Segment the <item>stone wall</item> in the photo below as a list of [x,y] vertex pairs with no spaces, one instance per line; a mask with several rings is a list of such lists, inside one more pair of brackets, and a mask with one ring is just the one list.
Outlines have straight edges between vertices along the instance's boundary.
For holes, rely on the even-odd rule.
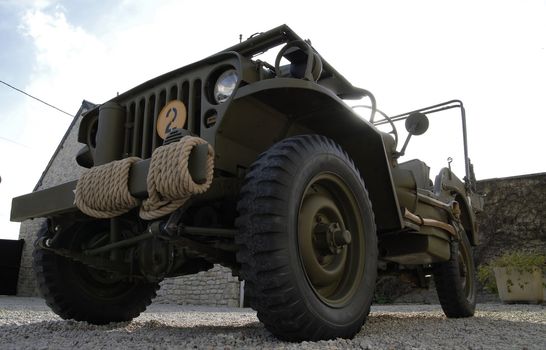
[[213,269],[196,274],[174,278],[169,278],[163,281],[157,297],[154,302],[161,303],[172,303],[184,305],[205,305],[239,307],[240,283],[237,277],[233,277],[229,269],[216,265]]
[[[35,190],[41,190],[67,182],[78,178],[84,169],[77,164],[74,157],[83,145],[77,142],[77,134],[82,113],[94,105],[84,101],[73,122],[70,126],[56,151],[38,183]],[[19,239],[24,239],[25,243],[22,254],[17,291],[17,294],[21,296],[34,296],[38,295],[38,290],[32,266],[32,258],[33,246],[38,231],[46,219],[34,219],[22,222],[20,228]]]
[[478,216],[478,220],[480,227],[480,245],[475,249],[476,263],[481,264],[507,251],[514,250],[520,250],[546,252],[546,173],[535,174],[505,178],[498,178],[479,181],[478,190],[486,194],[484,212]]
[[26,240],[22,252],[17,289],[17,296],[37,296],[38,294],[37,284],[32,266],[32,260],[33,244],[36,238],[36,234],[44,221],[44,219],[36,219],[32,220],[27,220],[21,224],[19,238]]

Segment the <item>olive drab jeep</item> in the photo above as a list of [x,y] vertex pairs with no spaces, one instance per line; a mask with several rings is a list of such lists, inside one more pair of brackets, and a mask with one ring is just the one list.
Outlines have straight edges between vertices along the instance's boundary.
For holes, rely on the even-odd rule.
[[[80,179],[13,199],[11,218],[14,222],[43,216],[48,222],[38,234],[33,257],[39,287],[48,305],[63,318],[99,324],[132,320],[150,304],[162,279],[205,271],[220,263],[245,282],[245,297],[266,328],[280,339],[296,341],[354,337],[368,317],[378,273],[409,275],[424,283],[426,276],[432,275],[446,317],[468,317],[474,314],[476,299],[475,270],[471,247],[479,243],[475,214],[483,205],[468,156],[464,104],[455,100],[391,117],[377,109],[375,98],[369,91],[353,86],[307,42],[284,25],[252,37],[210,57],[152,79],[83,114],[77,140],[84,145],[75,157],[78,164],[87,169]],[[427,165],[420,160],[400,161],[412,136],[423,134],[428,128],[427,115],[457,107],[462,115],[466,175],[462,181],[446,167],[431,181]],[[360,118],[344,101],[369,98],[369,119]],[[400,148],[395,122],[404,120],[409,134]],[[279,47],[275,62],[261,61],[260,54]],[[378,131],[382,123],[393,129],[388,132]]]

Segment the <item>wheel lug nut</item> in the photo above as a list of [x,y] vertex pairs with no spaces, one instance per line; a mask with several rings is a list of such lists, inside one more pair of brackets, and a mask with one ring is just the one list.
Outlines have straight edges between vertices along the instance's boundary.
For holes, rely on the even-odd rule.
[[338,223],[332,223],[329,228],[329,230],[331,234],[331,238],[332,242],[335,247],[341,247],[350,244],[352,239],[351,236],[350,231],[346,230],[347,229],[342,229]]
[[340,231],[335,231],[333,236],[334,242],[336,246],[342,246],[350,244],[352,240],[351,236],[350,231],[346,230],[338,230]]

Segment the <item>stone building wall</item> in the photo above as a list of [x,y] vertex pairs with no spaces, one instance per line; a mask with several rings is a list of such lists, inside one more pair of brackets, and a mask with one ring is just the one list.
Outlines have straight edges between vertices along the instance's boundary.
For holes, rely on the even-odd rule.
[[488,261],[492,258],[500,255],[506,251],[519,250],[546,252],[546,173],[541,173],[513,177],[482,180],[478,182],[478,190],[486,194],[484,212],[478,216],[478,220],[480,227],[480,245],[475,249],[476,263],[481,264]]
[[26,220],[21,225],[20,230],[19,239],[24,239],[25,241],[21,257],[21,261],[17,289],[17,296],[38,296],[38,292],[37,285],[32,266],[32,260],[33,244],[36,238],[36,235],[42,224],[46,220],[42,219]]
[[165,279],[162,283],[157,297],[154,302],[161,303],[172,303],[184,305],[208,305],[234,307],[240,306],[239,298],[240,296],[240,283],[237,277],[233,277],[230,269],[217,265],[213,269],[203,272],[197,274]]
[[[55,153],[54,154],[34,190],[41,190],[67,182],[78,178],[83,170],[75,161],[75,156],[79,150],[84,145],[77,143],[77,134],[81,118],[81,114],[94,105],[84,100],[82,105]],[[32,259],[33,245],[36,238],[36,234],[46,219],[37,219],[27,220],[21,223],[19,239],[24,239],[25,241],[21,259],[21,264],[18,281],[17,294],[21,296],[34,296],[38,295],[37,285],[32,267]]]

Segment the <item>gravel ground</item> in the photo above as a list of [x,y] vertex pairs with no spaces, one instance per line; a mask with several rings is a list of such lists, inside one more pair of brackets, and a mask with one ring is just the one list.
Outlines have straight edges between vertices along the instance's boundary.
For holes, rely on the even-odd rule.
[[332,341],[306,342],[299,344],[278,341],[258,322],[255,312],[249,309],[221,308],[153,304],[148,311],[130,323],[121,323],[102,326],[91,325],[84,322],[64,321],[51,312],[42,300],[37,298],[21,298],[0,296],[0,349],[53,349],[66,348],[95,349],[204,348],[239,349],[243,348],[308,349],[316,348],[327,349],[498,349],[546,349],[546,313],[543,305],[517,305],[479,304],[475,317],[467,319],[446,319],[438,305],[403,305],[373,306],[369,320],[358,335],[352,340],[337,339]]

